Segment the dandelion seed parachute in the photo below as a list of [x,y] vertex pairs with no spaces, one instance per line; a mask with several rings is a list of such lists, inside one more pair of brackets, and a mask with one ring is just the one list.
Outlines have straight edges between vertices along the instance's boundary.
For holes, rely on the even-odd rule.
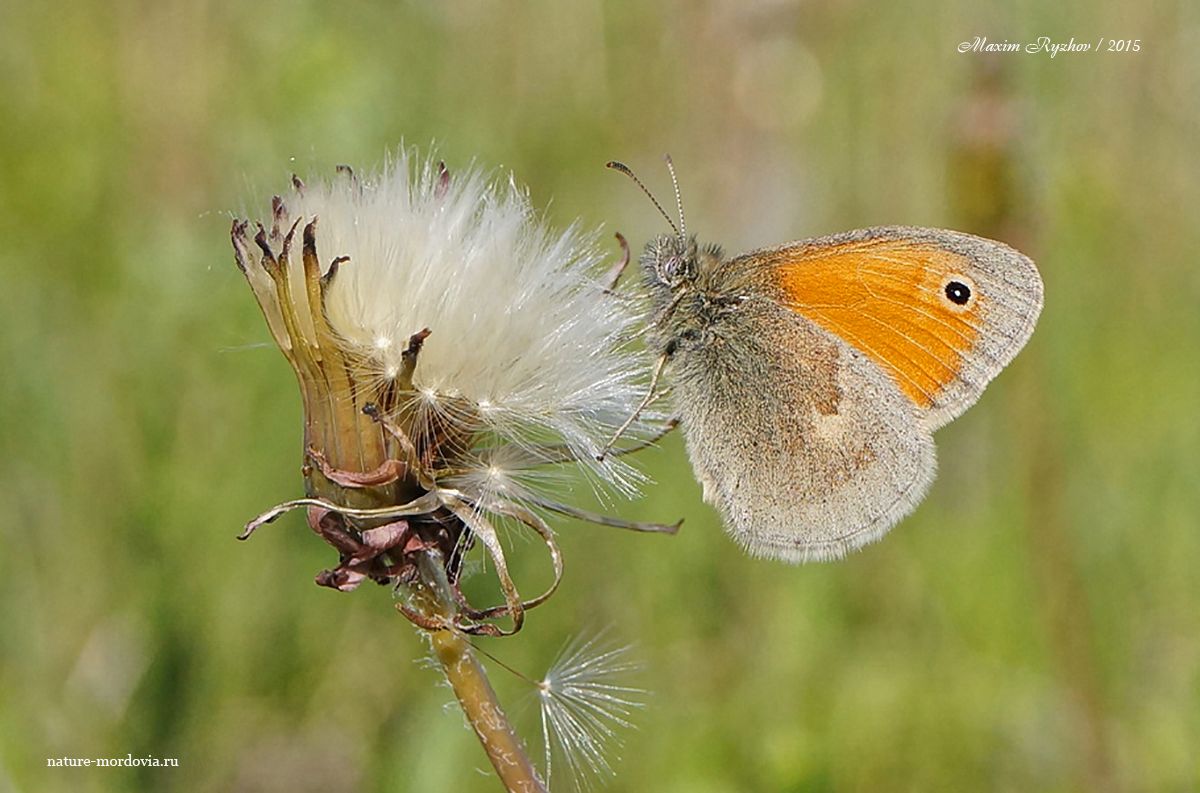
[[545,773],[548,784],[553,778],[554,757],[560,757],[568,780],[576,790],[589,789],[604,778],[615,775],[614,754],[622,744],[620,731],[632,728],[633,713],[644,706],[645,690],[626,684],[625,677],[641,667],[631,656],[631,646],[614,644],[607,630],[589,637],[580,635],[566,644],[538,685],[539,708],[545,753]]

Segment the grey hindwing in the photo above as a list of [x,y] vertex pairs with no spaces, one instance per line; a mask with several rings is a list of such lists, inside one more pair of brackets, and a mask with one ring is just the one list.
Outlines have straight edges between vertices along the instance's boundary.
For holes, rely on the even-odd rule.
[[914,508],[926,492],[935,472],[935,451],[929,429],[918,418],[916,409],[883,371],[837,337],[768,298],[749,297],[710,328],[696,344],[679,346],[670,368],[675,400],[693,467],[708,500],[719,509],[732,536],[753,555],[798,562],[837,558],[878,538]]

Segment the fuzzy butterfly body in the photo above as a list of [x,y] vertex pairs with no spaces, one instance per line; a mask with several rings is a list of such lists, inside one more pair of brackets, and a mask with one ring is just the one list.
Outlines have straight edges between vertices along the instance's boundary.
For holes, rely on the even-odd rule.
[[1030,336],[1042,305],[1042,282],[1031,260],[1004,244],[954,231],[904,227],[876,227],[759,250],[728,260],[716,246],[701,246],[684,234],[659,236],[647,246],[641,261],[654,308],[649,340],[666,362],[691,461],[708,501],[719,509],[731,534],[752,554],[796,562],[837,558],[878,538],[916,506],[932,481],[936,465],[932,432],[973,405],[989,381],[1015,356]]

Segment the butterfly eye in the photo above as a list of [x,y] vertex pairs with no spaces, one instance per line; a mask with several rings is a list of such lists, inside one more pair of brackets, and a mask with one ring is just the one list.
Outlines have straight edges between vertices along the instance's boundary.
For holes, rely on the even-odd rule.
[[958,307],[965,307],[974,298],[974,291],[969,280],[963,277],[956,276],[949,279],[945,284],[943,290],[945,296],[948,301]]
[[670,255],[663,263],[661,267],[660,276],[666,283],[673,283],[677,281],[682,267],[682,259],[677,255]]
[[694,259],[694,251],[682,249],[677,239],[664,237],[654,265],[657,278],[663,284],[673,289],[679,287],[695,278],[696,265]]

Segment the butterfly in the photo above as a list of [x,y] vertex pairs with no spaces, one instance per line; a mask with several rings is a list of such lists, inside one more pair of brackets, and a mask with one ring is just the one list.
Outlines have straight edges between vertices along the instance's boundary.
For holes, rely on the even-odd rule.
[[793,242],[728,258],[719,246],[701,243],[687,234],[680,203],[678,227],[627,166],[610,162],[640,185],[673,228],[649,242],[639,260],[651,306],[645,338],[658,359],[647,404],[662,373],[667,376],[691,463],[706,500],[718,509],[731,536],[752,555],[794,562],[836,559],[879,538],[920,503],[936,473],[936,452],[932,433],[964,412],[1029,340],[1043,305],[1043,282],[1032,260],[1003,243],[956,231],[902,226],[880,226]]

